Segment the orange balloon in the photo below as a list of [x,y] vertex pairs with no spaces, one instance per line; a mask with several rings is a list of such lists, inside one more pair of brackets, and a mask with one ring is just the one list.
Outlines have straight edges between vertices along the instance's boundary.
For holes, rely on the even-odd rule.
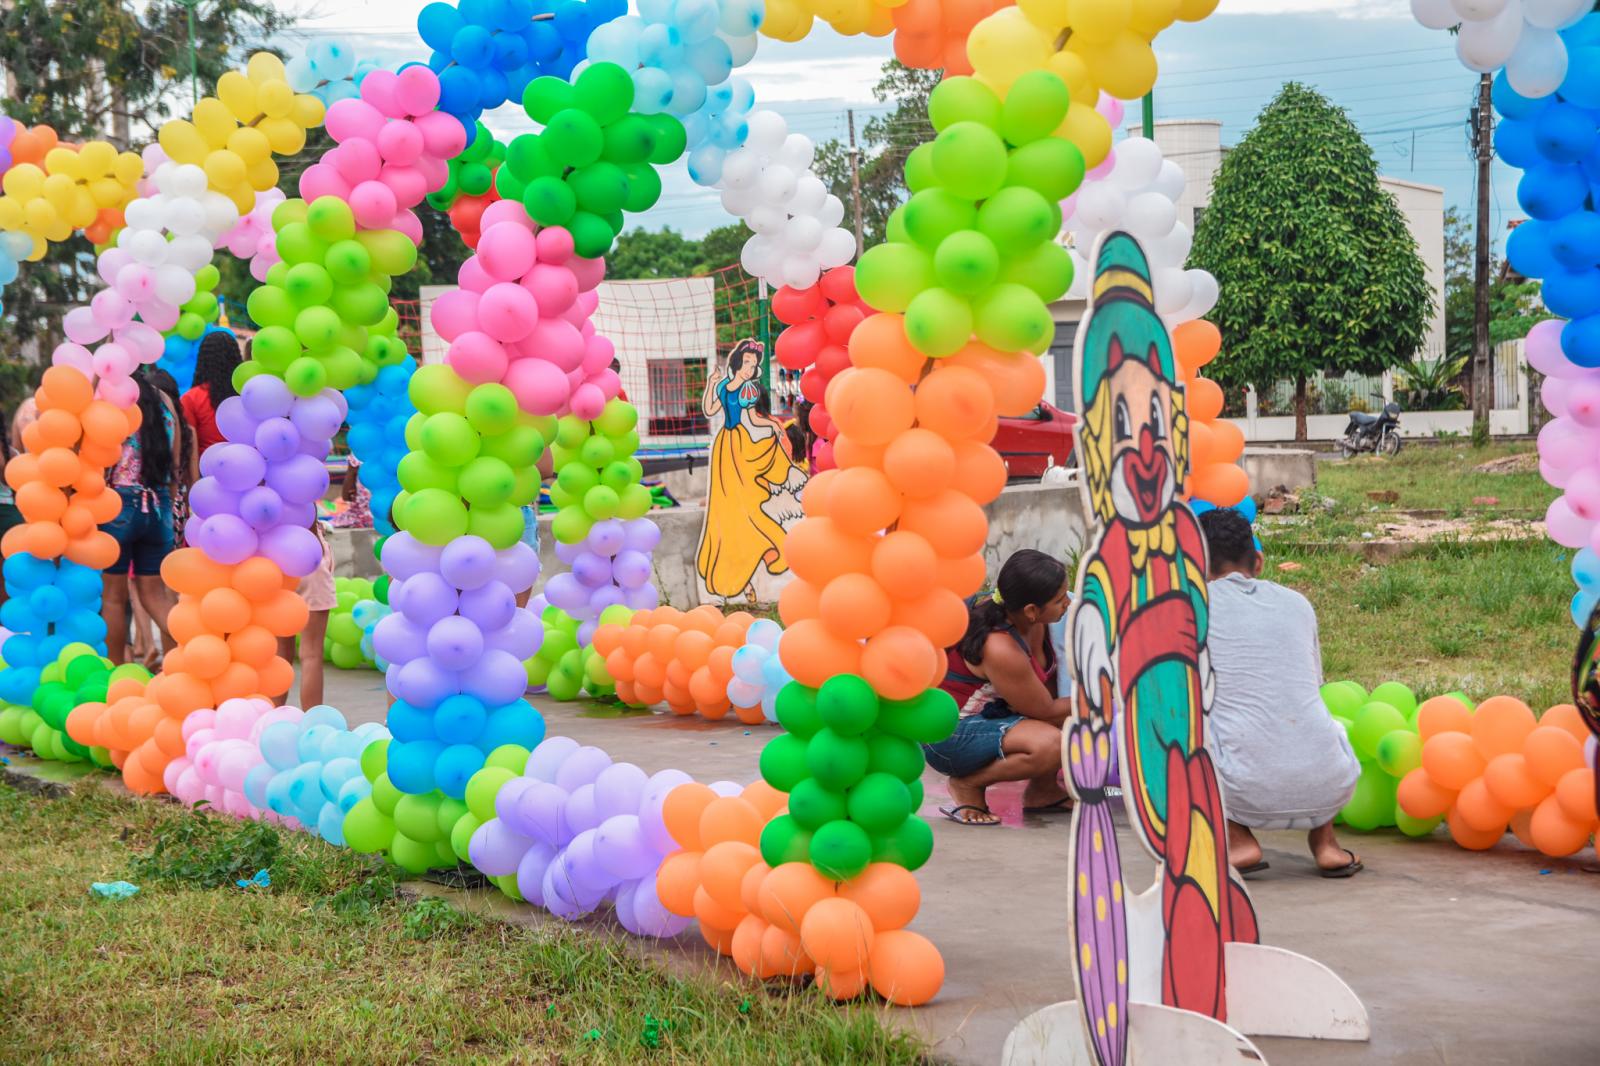
[[708,786],[697,782],[686,782],[670,790],[663,803],[662,814],[663,822],[669,833],[678,843],[686,848],[697,851],[702,850],[700,831],[701,816],[709,804],[720,797]]
[[1572,855],[1586,846],[1594,830],[1594,820],[1577,821],[1568,817],[1556,796],[1549,796],[1534,809],[1530,826],[1530,837],[1533,845],[1546,855],[1561,857]]
[[676,642],[681,630],[678,626],[667,623],[659,623],[649,628],[647,646],[650,654],[657,660],[665,664],[670,663],[675,658]]
[[806,912],[801,924],[800,935],[804,950],[818,965],[831,971],[851,972],[865,970],[871,954],[875,936],[870,918],[859,905],[847,899],[832,897],[816,901]]
[[[64,487],[72,483],[80,473],[83,465],[78,454],[67,448],[60,447],[40,448],[29,447],[38,454],[38,474],[48,483],[57,487]],[[30,429],[37,429],[36,422]]]
[[160,751],[168,760],[182,757],[186,751],[186,743],[182,733],[182,722],[178,719],[162,715],[155,724],[151,737]]
[[832,632],[841,637],[854,640],[867,638],[889,625],[893,604],[889,596],[873,577],[865,574],[849,573],[836,577],[825,586],[819,599],[819,616]]
[[849,971],[834,971],[819,965],[815,972],[817,987],[831,998],[841,1002],[856,998],[864,991],[868,983],[867,975],[863,970]]
[[621,636],[621,647],[625,655],[631,660],[636,660],[646,653],[648,640],[648,629],[644,624],[636,622],[623,630]]
[[705,665],[712,650],[715,646],[715,641],[711,635],[697,629],[681,632],[674,643],[674,652],[676,659],[692,672]]
[[901,494],[883,471],[867,467],[856,467],[839,471],[829,490],[830,519],[846,536],[867,537],[893,524],[901,515]]
[[734,929],[746,914],[737,904],[730,906],[723,903],[709,893],[703,883],[695,890],[693,898],[693,913],[703,926],[709,926],[720,929]]
[[100,530],[93,530],[85,536],[69,540],[62,554],[71,561],[94,570],[105,570],[114,566],[121,553],[119,544],[110,534]]
[[947,489],[928,499],[905,501],[898,529],[921,534],[939,555],[948,558],[956,558],[981,552],[986,542],[988,530],[986,517],[980,506],[968,497],[953,489]]
[[939,561],[938,584],[964,599],[973,595],[983,587],[988,567],[980,551],[957,558],[944,558]]
[[703,666],[691,672],[688,687],[691,698],[703,714],[708,710],[717,713],[717,717],[725,716],[728,708],[728,698],[726,692],[726,682],[719,686],[708,667]]
[[741,899],[741,889],[744,876],[753,866],[761,861],[759,851],[752,845],[740,840],[727,840],[712,846],[705,851],[699,865],[699,875],[702,887],[720,904],[732,910],[747,911]]
[[196,576],[195,583],[200,586],[188,591],[199,594],[213,587],[228,584],[253,602],[263,602],[274,598],[290,579],[270,560],[261,556],[253,556],[230,569],[208,561],[202,553],[196,552],[199,557],[196,564],[209,566],[204,579]]
[[183,597],[170,609],[168,617],[168,630],[181,647],[198,636],[211,631],[202,620],[198,603],[191,598]]
[[263,626],[281,638],[292,636],[304,629],[309,618],[309,611],[304,600],[297,593],[287,590],[279,590],[271,599],[255,604],[252,615],[252,621]]
[[820,687],[828,678],[845,673],[858,673],[862,664],[862,649],[856,642],[837,635],[822,620],[815,618],[803,618],[789,625],[779,646],[781,663],[794,679],[809,687]]
[[56,558],[64,552],[68,544],[67,536],[58,524],[44,522],[34,522],[21,527],[24,531],[19,540],[23,550],[39,558]]
[[891,373],[907,384],[916,384],[928,359],[908,342],[904,329],[903,316],[899,314],[880,313],[869,316],[859,323],[851,333],[848,345],[851,364],[856,367],[880,369]]
[[836,469],[818,471],[808,479],[801,492],[801,501],[804,514],[808,517],[822,517],[828,515],[828,492],[833,480],[840,472]]
[[987,444],[975,441],[961,441],[955,445],[956,467],[950,486],[982,506],[999,497],[1007,484],[1009,473],[998,452]]
[[941,364],[921,382],[916,391],[915,399],[917,424],[951,440],[974,439],[987,440],[989,435],[979,436],[982,427],[995,416],[994,396],[986,380],[974,370],[960,366],[947,366]]
[[714,681],[725,688],[727,684],[733,677],[732,660],[737,651],[735,647],[720,645],[712,650],[707,662],[707,670]]
[[917,629],[937,648],[948,648],[959,642],[969,623],[969,612],[964,600],[947,589],[934,587],[919,597],[895,601],[889,624]]
[[886,446],[883,458],[883,471],[895,491],[907,497],[922,498],[933,495],[951,485],[957,474],[956,452],[948,440],[928,429],[912,428],[899,435]]
[[740,882],[740,905],[746,912],[760,915],[759,889],[770,869],[764,862],[758,859],[744,874]]
[[1212,361],[1219,353],[1222,340],[1220,331],[1216,325],[1203,319],[1195,319],[1181,324],[1172,330],[1172,341],[1175,355],[1184,366],[1191,370],[1199,369]]
[[942,985],[945,970],[942,956],[932,942],[919,934],[901,929],[879,931],[873,943],[871,963],[869,972],[872,986],[879,995],[898,1006],[919,1006],[932,1000]]
[[1463,733],[1447,732],[1436,735],[1424,743],[1422,751],[1422,767],[1435,784],[1443,788],[1459,791],[1481,774],[1486,761],[1475,746],[1471,737]]
[[102,491],[91,495],[76,494],[61,517],[60,524],[70,540],[83,540],[101,524],[115,518],[120,509],[120,501],[114,494]]
[[742,646],[749,628],[749,623],[730,618],[717,627],[713,635],[713,654],[719,646],[735,649]]
[[789,862],[773,868],[762,881],[758,894],[762,916],[775,927],[798,935],[803,920],[814,905],[835,895],[835,886],[806,862]]
[[740,723],[747,725],[761,725],[765,723],[766,719],[761,707],[757,705],[747,708],[732,708],[732,712]]
[[1220,417],[1224,404],[1224,394],[1215,381],[1197,376],[1187,387],[1186,396],[1189,412],[1193,419],[1203,422],[1209,423]]
[[99,445],[118,446],[130,435],[127,416],[119,409],[107,401],[96,400],[83,410],[80,417],[85,438]]
[[745,914],[734,930],[729,952],[736,966],[743,972],[762,979],[773,976],[765,971],[762,950],[764,934],[770,926],[756,914]]
[[681,661],[674,659],[668,662],[665,673],[664,684],[687,693],[690,677],[690,673]]
[[1191,471],[1201,469],[1211,464],[1214,459],[1215,441],[1209,424],[1196,420],[1191,420],[1189,424],[1189,463]]
[[763,781],[758,779],[745,787],[740,797],[752,805],[759,813],[764,823],[774,818],[783,810],[787,803],[787,795]]
[[251,666],[259,671],[263,669],[276,654],[277,638],[262,626],[248,625],[229,635],[227,642],[233,660]]
[[1400,781],[1397,790],[1397,799],[1401,808],[1413,818],[1428,819],[1444,816],[1455,803],[1457,791],[1444,789],[1433,782],[1426,770],[1419,767],[1408,772]]
[[652,688],[659,688],[665,683],[666,669],[651,653],[646,652],[633,661],[633,670],[637,683]]
[[700,924],[700,933],[707,944],[720,954],[724,956],[731,956],[735,930],[730,928],[726,929],[713,926],[702,920]]
[[815,963],[805,952],[799,936],[763,922],[764,930],[761,943],[761,958],[763,970],[768,977],[793,977],[815,970]]
[[890,532],[874,544],[870,560],[871,577],[894,600],[918,598],[935,585],[942,564],[931,545],[920,534],[904,530]]
[[592,638],[592,645],[597,653],[604,657],[609,658],[610,654],[620,646],[622,626],[612,623],[600,624],[596,629]]
[[1457,797],[1455,810],[1463,821],[1473,829],[1486,832],[1497,827],[1502,831],[1515,811],[1513,807],[1500,803],[1490,792],[1483,777],[1478,777],[1467,783]]
[[702,858],[702,852],[685,850],[668,855],[657,870],[656,881],[656,890],[663,907],[675,914],[685,917],[692,917],[694,894],[699,885],[699,865]]
[[1594,771],[1587,766],[1569,771],[1560,779],[1555,790],[1555,796],[1567,817],[1574,822],[1592,824],[1597,820]]
[[915,401],[909,384],[893,373],[873,367],[848,369],[835,377],[827,389],[825,406],[840,432],[865,445],[884,445],[911,426],[920,404],[920,394],[932,376],[919,387]]
[[230,662],[221,673],[211,681],[214,694],[218,702],[234,698],[244,698],[259,695],[276,695],[264,691],[258,672],[254,669],[242,663]]
[[1449,732],[1471,733],[1471,711],[1456,698],[1449,696],[1439,696],[1428,699],[1419,706],[1416,716],[1416,723],[1420,739],[1425,743],[1438,733]]
[[1590,734],[1579,711],[1570,702],[1553,706],[1546,711],[1539,721],[1539,725],[1561,728],[1574,736],[1582,744]]
[[146,768],[140,753],[136,752],[127,759],[122,768],[124,783],[129,790],[137,794],[156,794],[164,791],[164,784],[160,773]]
[[214,588],[228,584],[231,568],[211,560],[198,548],[185,548],[174,551],[163,560],[161,574],[164,583],[178,593],[198,597]]
[[841,574],[851,572],[865,573],[869,571],[873,541],[865,537],[850,534],[832,518],[804,518],[789,532],[785,546],[786,559],[797,576],[820,587]]
[[1532,775],[1547,787],[1553,788],[1566,773],[1584,764],[1582,746],[1580,742],[1563,728],[1546,724],[1542,721],[1524,740],[1522,753]]
[[974,340],[956,354],[941,361],[942,365],[963,367],[979,372],[990,386],[994,397],[996,413],[1003,417],[1019,417],[1030,413],[1040,402],[1044,394],[1047,378],[1042,360],[1031,353],[1002,353]]
[[[914,918],[920,906],[921,894],[916,877],[903,867],[893,863],[871,863],[859,876],[838,885],[838,895],[859,905],[866,912],[877,932],[902,928]],[[874,947],[874,967],[878,959]]]
[[700,817],[699,826],[699,839],[709,854],[715,844],[725,842],[742,842],[753,846],[757,844],[764,821],[755,807],[739,797],[719,797],[707,804]]
[[857,439],[840,435],[833,440],[833,456],[837,467],[843,469],[865,466],[882,469],[885,450],[884,444],[868,444]]
[[145,694],[146,682],[130,677],[125,677],[112,682],[108,688],[107,697],[108,703],[112,703],[132,697],[141,697]]
[[51,407],[75,416],[84,411],[94,399],[93,385],[81,371],[65,366],[51,366],[41,377],[40,391],[49,398]]
[[[922,633],[907,626],[890,626],[868,640],[860,658],[860,674],[880,697],[899,700],[909,699],[919,694],[943,675],[943,664],[939,649]],[[799,677],[790,669],[791,676]]]
[[1485,761],[1499,754],[1520,751],[1524,741],[1536,726],[1536,720],[1531,710],[1521,701],[1509,696],[1495,696],[1480,703],[1472,718],[1471,733],[1473,741],[1479,753]]
[[1486,850],[1492,847],[1504,837],[1506,826],[1502,825],[1488,830],[1480,830],[1473,827],[1464,820],[1459,808],[1450,810],[1446,820],[1451,836],[1459,846],[1471,850]]
[[219,587],[206,592],[201,598],[199,608],[201,618],[209,631],[220,634],[234,632],[249,626],[252,611],[250,601],[241,593],[230,587]]
[[35,522],[58,522],[67,509],[68,501],[64,492],[41,481],[34,481],[20,487],[15,493],[15,505],[26,521]]
[[1210,424],[1214,448],[1213,457],[1214,461],[1225,463],[1236,463],[1241,457],[1246,443],[1244,434],[1235,423],[1224,419],[1219,419]]
[[1492,798],[1501,806],[1514,810],[1528,808],[1537,804],[1549,794],[1553,786],[1545,783],[1533,774],[1524,755],[1520,752],[1511,752],[1496,756],[1488,761],[1484,769],[1483,780]]
[[36,423],[39,440],[47,447],[72,448],[78,441],[82,432],[81,424],[75,415],[65,410],[53,409],[40,412]]
[[38,466],[38,460],[36,456],[23,452],[12,457],[5,465],[5,482],[14,490],[41,478]]
[[1189,493],[1192,497],[1203,499],[1220,507],[1228,507],[1240,502],[1249,492],[1249,477],[1241,467],[1227,463],[1213,463],[1201,469],[1194,471],[1191,475]]

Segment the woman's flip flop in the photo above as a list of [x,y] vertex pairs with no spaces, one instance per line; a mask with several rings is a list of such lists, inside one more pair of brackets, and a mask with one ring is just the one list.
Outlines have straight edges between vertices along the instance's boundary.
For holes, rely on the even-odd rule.
[[964,804],[946,808],[939,808],[940,812],[948,819],[960,825],[978,827],[988,827],[1000,824],[998,819],[991,821],[980,821],[960,816],[963,811],[971,811],[994,817],[992,812],[984,807],[968,804]]
[[1350,862],[1342,866],[1334,868],[1325,868],[1318,866],[1320,877],[1331,879],[1340,879],[1350,877],[1364,869],[1362,861],[1352,852],[1347,849],[1342,849],[1350,858]]
[[1265,860],[1261,860],[1236,869],[1241,876],[1246,876],[1262,872],[1266,870],[1270,869],[1270,863]]
[[1066,796],[1051,804],[1021,808],[1024,814],[1041,814],[1060,811],[1070,812],[1072,808],[1072,800],[1070,796]]

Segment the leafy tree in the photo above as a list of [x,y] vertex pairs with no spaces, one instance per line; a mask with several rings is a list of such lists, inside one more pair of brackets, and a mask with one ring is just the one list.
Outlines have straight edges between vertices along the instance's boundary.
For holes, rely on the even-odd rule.
[[[1457,208],[1447,208],[1444,216],[1446,352],[1451,358],[1471,355],[1473,338],[1474,294],[1472,224]],[[1540,300],[1540,284],[1508,273],[1502,260],[1491,251],[1490,323],[1489,330],[1491,348],[1503,342],[1525,337],[1535,323],[1553,317]]]
[[687,239],[675,229],[668,227],[659,230],[633,229],[620,234],[607,261],[607,277],[614,280],[624,280],[687,276],[699,261],[699,243]]
[[1375,157],[1345,113],[1315,91],[1291,81],[1261,113],[1256,125],[1224,159],[1213,185],[1211,203],[1198,222],[1190,262],[1215,274],[1222,294],[1212,315],[1224,337],[1224,356],[1212,364],[1222,385],[1253,383],[1261,390],[1286,377],[1295,383],[1296,440],[1304,440],[1308,377],[1317,371],[1372,374],[1410,362],[1423,342],[1432,305],[1423,263],[1398,205],[1379,185]]

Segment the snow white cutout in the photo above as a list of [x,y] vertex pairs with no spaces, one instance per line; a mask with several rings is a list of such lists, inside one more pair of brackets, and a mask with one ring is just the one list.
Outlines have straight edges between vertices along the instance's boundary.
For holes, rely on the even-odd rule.
[[735,345],[724,364],[718,359],[706,385],[700,406],[715,428],[710,454],[706,516],[696,566],[707,593],[724,600],[742,596],[762,569],[774,576],[788,573],[783,549],[787,531],[802,515],[798,496],[806,481],[804,466],[796,466],[780,422],[762,409],[763,389],[758,379],[763,351],[758,341],[743,339]]

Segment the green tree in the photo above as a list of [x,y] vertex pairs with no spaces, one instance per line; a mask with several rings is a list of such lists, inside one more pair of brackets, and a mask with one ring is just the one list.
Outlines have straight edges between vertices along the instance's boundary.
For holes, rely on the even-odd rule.
[[637,228],[621,233],[607,259],[607,277],[614,280],[681,277],[690,274],[699,260],[699,246],[669,226],[660,230]]
[[1409,362],[1421,347],[1433,306],[1423,263],[1397,203],[1380,187],[1374,155],[1346,114],[1312,89],[1288,82],[1235,149],[1226,155],[1213,183],[1211,202],[1197,225],[1190,263],[1216,275],[1221,295],[1212,317],[1223,333],[1225,352],[1213,365],[1222,385],[1253,384],[1262,390],[1287,377],[1295,383],[1296,440],[1306,439],[1307,378],[1317,371],[1374,374]]
[[[1446,208],[1444,219],[1446,354],[1453,358],[1472,355],[1474,296],[1472,224],[1456,207]],[[1490,346],[1524,337],[1537,322],[1554,317],[1540,300],[1540,284],[1509,273],[1502,259],[1491,251],[1490,268]]]

